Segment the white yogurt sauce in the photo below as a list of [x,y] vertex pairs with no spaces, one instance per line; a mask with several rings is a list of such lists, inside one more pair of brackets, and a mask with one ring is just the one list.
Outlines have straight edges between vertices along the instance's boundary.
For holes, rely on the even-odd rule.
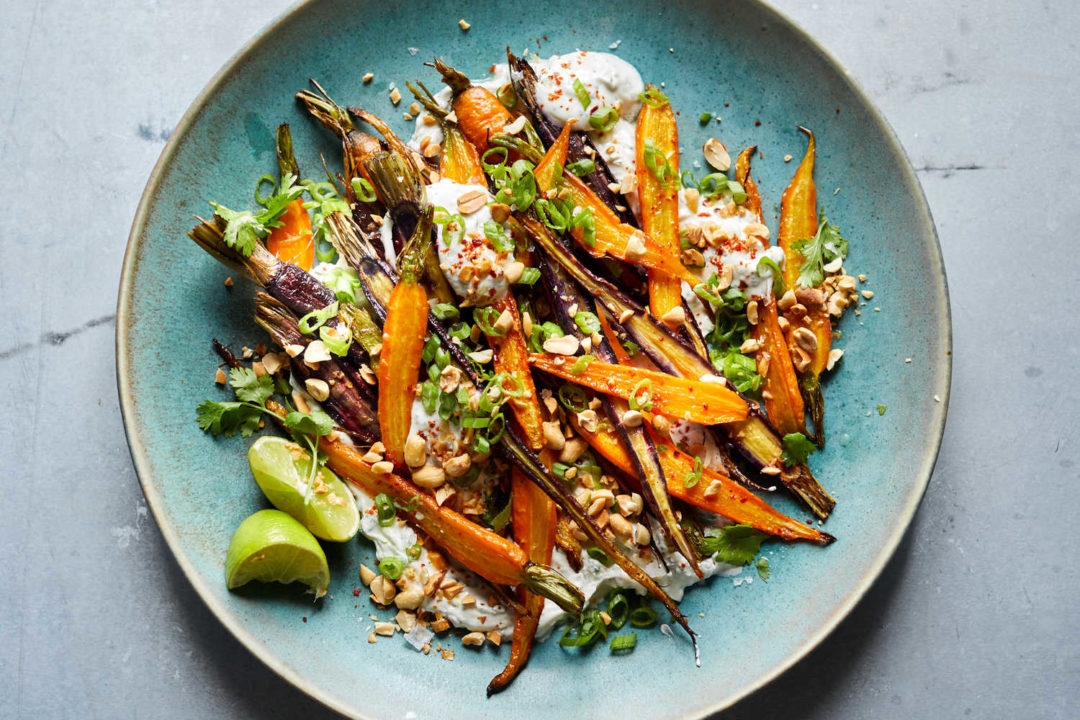
[[[641,586],[629,578],[621,568],[614,564],[607,566],[584,553],[582,557],[583,563],[581,571],[574,571],[570,566],[563,551],[557,547],[553,554],[552,567],[580,588],[589,604],[601,603],[610,591],[617,589],[630,589],[642,595],[647,593]],[[668,547],[663,534],[653,523],[653,537],[667,564],[668,571],[650,552],[644,558],[637,548],[628,547],[616,541],[620,548],[667,592],[670,597],[677,602],[681,600],[686,588],[700,581],[679,553]],[[545,602],[537,632],[537,638],[545,638],[559,622],[569,621],[570,616],[552,602]],[[738,574],[742,568],[718,562],[712,557],[698,563],[706,578],[718,574]]]
[[[529,59],[537,74],[536,97],[545,116],[560,127],[570,120],[575,120],[574,129],[587,132],[602,157],[607,163],[616,182],[621,182],[627,172],[632,172],[635,164],[635,122],[641,106],[640,94],[645,90],[641,76],[633,65],[613,54],[600,52],[579,51],[574,53],[542,59]],[[608,108],[616,108],[620,117],[611,131],[605,133],[595,129],[589,123],[589,116]],[[574,79],[580,81],[590,98],[590,104],[587,109],[582,106],[573,89]]]
[[[446,225],[437,225],[437,244],[439,264],[454,290],[463,300],[463,306],[485,306],[502,299],[510,288],[505,276],[505,267],[515,260],[512,252],[497,252],[485,235],[484,225],[493,220],[489,207],[485,205],[475,212],[464,216],[465,232],[447,243]],[[493,199],[484,185],[462,184],[445,179],[426,187],[428,201],[434,206],[444,208],[451,214],[458,213],[457,204],[459,198],[472,191],[482,192],[490,203]],[[509,238],[509,229],[503,224],[503,230]]]
[[[438,593],[434,599],[426,595],[421,608],[430,612],[438,611],[454,626],[482,632],[498,631],[505,639],[511,637],[514,623],[512,610],[499,604],[489,604],[491,592],[476,575],[456,563],[451,562],[442,585],[460,581],[465,587],[450,600]],[[421,546],[418,558],[410,561],[406,552],[418,542],[416,532],[399,517],[386,527],[381,525],[374,510],[374,501],[368,494],[350,484],[361,514],[360,532],[374,544],[376,558],[396,557],[406,563],[406,568],[412,568],[421,582],[431,574],[441,572],[433,566],[427,550]],[[476,600],[474,605],[464,606],[462,600],[470,595]]]

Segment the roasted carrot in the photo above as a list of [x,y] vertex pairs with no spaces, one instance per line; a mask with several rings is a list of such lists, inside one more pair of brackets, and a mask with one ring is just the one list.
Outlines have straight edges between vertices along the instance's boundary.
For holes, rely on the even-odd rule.
[[[519,469],[513,468],[511,475],[511,513],[514,538],[532,562],[543,565],[550,565],[555,541],[557,514],[555,505],[537,485],[529,480]],[[489,696],[505,688],[524,667],[530,654],[544,603],[544,596],[522,590],[523,602],[528,612],[516,614],[510,657],[504,670],[490,682],[487,691]]]
[[[738,523],[744,523],[785,540],[804,540],[824,544],[832,542],[833,537],[778,512],[757,496],[722,473],[709,468],[702,468],[700,480],[688,487],[685,479],[694,473],[695,459],[653,434],[653,440],[660,452],[660,460],[664,470],[668,491],[674,497]],[[631,457],[617,435],[608,428],[600,428],[591,432],[585,429],[572,417],[576,430],[601,456],[623,471],[630,473],[634,471]]]
[[747,196],[744,206],[754,212],[759,222],[764,223],[760,192],[750,173],[750,160],[757,146],[750,146],[741,151],[736,160],[735,171],[737,181],[742,185]]
[[476,146],[464,135],[458,123],[448,119],[449,113],[441,107],[424,84],[407,82],[407,86],[419,103],[439,122],[443,135],[440,160],[440,177],[462,184],[486,184],[486,179]]
[[533,367],[594,390],[628,400],[633,408],[637,405],[664,415],[709,425],[746,419],[748,410],[746,402],[734,392],[720,384],[688,380],[652,370],[616,365],[574,357],[545,354],[530,354],[529,361]]
[[[755,355],[758,373],[763,377],[762,396],[768,417],[779,432],[785,434],[805,431],[805,408],[787,340],[779,325],[776,302],[770,289],[767,297],[758,303],[758,320],[752,330],[752,337],[761,347]],[[747,194],[747,206],[756,214],[758,221],[764,223],[760,194],[750,172],[750,161],[755,147],[743,149],[736,160],[736,178],[742,183]]]
[[680,278],[694,285],[702,281],[683,266],[677,257],[670,256],[647,234],[622,222],[612,209],[597,196],[594,191],[573,174],[561,172],[566,161],[571,125],[568,123],[537,166],[534,172],[538,188],[545,193],[557,186],[566,191],[575,208],[585,208],[592,212],[595,228],[595,237],[592,245],[586,244],[583,228],[574,228],[571,233],[575,240],[595,256],[608,255],[676,278]]
[[361,451],[354,447],[328,438],[322,438],[318,446],[327,456],[327,463],[337,474],[361,488],[371,495],[385,494],[393,501],[409,522],[419,528],[452,557],[467,568],[496,585],[523,586],[554,601],[562,608],[575,615],[580,612],[584,599],[579,589],[548,566],[531,561],[527,553],[511,541],[473,522],[450,508],[438,504],[430,493],[421,490],[409,481],[393,474],[377,474],[363,458]]
[[424,257],[431,242],[432,211],[429,207],[422,214],[413,235],[399,259],[400,277],[391,294],[383,330],[383,343],[377,375],[379,392],[378,403],[378,414],[382,440],[386,447],[386,457],[396,465],[404,466],[404,447],[410,430],[413,400],[421,363],[429,312],[426,290],[418,281]]
[[297,265],[306,271],[310,271],[313,265],[315,251],[311,220],[302,200],[298,198],[287,205],[285,211],[279,218],[280,225],[274,228],[267,237],[266,246],[269,251],[283,261]]
[[489,147],[488,142],[490,135],[499,132],[515,118],[502,104],[496,95],[486,88],[474,86],[466,76],[436,59],[433,63],[446,84],[452,89],[453,95],[451,106],[457,118],[457,123],[468,140],[483,154]]
[[759,318],[751,336],[761,345],[755,356],[758,373],[763,377],[762,396],[768,417],[779,432],[783,434],[799,432],[805,433],[805,408],[788,345],[779,323],[776,300],[771,297],[760,302],[758,312]]
[[[662,95],[656,94],[662,101],[646,102],[640,110],[637,120],[635,138],[636,174],[642,229],[671,258],[678,260],[680,251],[678,217],[679,163],[678,134],[675,115],[669,102]],[[682,283],[677,277],[650,269],[649,274],[650,309],[655,317],[662,318],[682,303],[681,290]],[[650,85],[647,89],[656,90]]]
[[543,420],[538,396],[532,376],[528,358],[528,350],[522,330],[519,312],[514,296],[509,291],[504,298],[493,305],[496,310],[509,316],[512,323],[504,336],[488,335],[488,340],[494,349],[493,364],[496,372],[509,374],[519,383],[522,394],[509,400],[529,447],[535,451],[540,450],[544,444],[542,429]]
[[[823,421],[824,403],[819,376],[826,370],[832,339],[832,329],[826,305],[820,291],[803,293],[796,289],[796,295],[807,312],[801,315],[784,315],[790,324],[787,333],[790,346],[795,334],[802,330],[809,330],[815,340],[813,351],[804,350],[807,340],[800,344],[797,352],[802,360],[797,367],[801,376],[800,387],[813,424],[815,441],[821,447],[825,440]],[[798,288],[799,268],[805,258],[793,247],[797,240],[814,237],[818,229],[816,188],[813,178],[816,145],[813,133],[807,129],[799,127],[808,137],[807,150],[792,180],[782,195],[778,242],[785,252],[785,281],[788,288]]]

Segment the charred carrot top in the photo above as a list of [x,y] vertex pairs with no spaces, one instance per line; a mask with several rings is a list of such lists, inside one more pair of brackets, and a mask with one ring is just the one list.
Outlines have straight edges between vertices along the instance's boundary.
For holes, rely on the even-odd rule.
[[[796,352],[801,360],[797,367],[801,377],[800,388],[813,423],[815,440],[820,445],[824,444],[824,402],[819,378],[826,368],[832,340],[832,328],[825,302],[819,291],[803,292],[796,291],[796,295],[807,310],[806,314],[786,318],[790,323],[787,333],[789,347],[793,344],[793,340],[799,333],[803,340]],[[803,257],[793,246],[798,240],[814,237],[818,230],[816,186],[813,179],[816,145],[814,135],[807,128],[800,128],[808,137],[807,150],[790,183],[782,195],[778,242],[785,252],[785,280],[788,287],[796,288]],[[805,349],[812,344],[813,350]],[[811,335],[814,343],[808,342]]]
[[[668,491],[672,496],[698,507],[720,515],[738,523],[743,523],[788,541],[803,540],[824,544],[832,542],[834,537],[795,520],[777,511],[751,492],[721,473],[709,468],[703,468],[699,480],[687,488],[686,479],[694,473],[695,459],[653,434],[653,439],[659,451],[660,461],[664,470]],[[575,423],[579,433],[600,455],[624,472],[633,472],[633,464],[630,455],[615,433],[605,427],[589,432]]]
[[287,205],[285,211],[279,218],[280,225],[272,230],[266,240],[266,248],[281,260],[297,265],[306,271],[310,271],[314,262],[315,249],[311,221],[301,199],[297,198]]
[[[642,230],[671,258],[679,260],[679,161],[677,125],[673,109],[666,99],[657,92],[657,101],[644,104],[637,118],[635,140],[636,174],[641,216]],[[676,276],[650,269],[649,274],[650,308],[654,316],[661,318],[676,307],[682,307],[681,282]],[[650,85],[647,90],[657,90]]]
[[[530,561],[540,564],[550,564],[555,541],[557,514],[555,506],[547,496],[518,469],[514,467],[511,476],[512,525],[515,539],[528,556]],[[529,613],[516,615],[510,656],[505,669],[490,682],[487,692],[489,696],[505,688],[524,667],[532,648],[544,601],[542,596],[524,591],[524,603]]]
[[534,174],[539,189],[545,193],[553,189],[564,191],[575,208],[586,209],[592,213],[595,230],[594,236],[587,243],[584,228],[573,228],[570,234],[595,257],[606,254],[676,278],[681,278],[694,285],[702,281],[684,267],[677,257],[669,255],[647,234],[622,222],[610,207],[574,174],[561,172],[566,161],[571,124],[568,123],[537,165]]
[[400,279],[391,293],[383,330],[382,347],[377,375],[379,391],[378,414],[382,440],[386,447],[386,457],[396,465],[404,467],[404,447],[410,430],[412,409],[418,375],[420,368],[429,310],[426,291],[418,282],[418,277],[431,240],[432,212],[429,207],[421,216],[416,228],[400,259]]
[[327,456],[327,464],[338,474],[373,496],[383,493],[393,500],[409,522],[419,528],[458,562],[490,582],[498,585],[523,586],[550,599],[572,614],[579,614],[584,599],[579,589],[552,569],[529,561],[527,553],[510,540],[472,522],[452,509],[439,505],[430,493],[422,491],[409,481],[392,474],[377,474],[362,458],[361,452],[356,448],[324,437],[318,446]]
[[572,357],[544,354],[531,354],[528,359],[533,367],[603,393],[626,399],[633,410],[650,411],[678,418],[709,425],[740,420],[747,416],[748,409],[745,401],[734,392],[720,384],[687,380],[655,371],[604,363],[595,360],[589,361],[589,356]]

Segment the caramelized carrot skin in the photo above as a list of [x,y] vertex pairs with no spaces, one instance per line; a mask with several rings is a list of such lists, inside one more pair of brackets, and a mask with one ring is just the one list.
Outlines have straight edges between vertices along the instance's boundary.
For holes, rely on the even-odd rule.
[[504,126],[513,120],[511,113],[504,107],[495,94],[483,87],[473,86],[463,91],[454,99],[452,106],[458,120],[458,124],[465,136],[481,154],[489,148],[488,139],[490,135],[501,131]]
[[497,373],[507,373],[520,383],[523,394],[519,397],[511,398],[510,403],[528,445],[535,451],[539,451],[544,445],[542,426],[543,420],[538,396],[533,379],[528,357],[529,353],[520,323],[519,311],[514,296],[508,292],[504,298],[493,305],[497,311],[508,311],[513,320],[513,324],[504,337],[487,336],[494,349],[493,364]]
[[377,374],[379,391],[378,414],[382,440],[386,447],[386,457],[400,468],[404,462],[404,447],[410,430],[413,401],[421,362],[428,315],[427,293],[420,284],[399,282],[392,291],[382,338],[382,348]]
[[[669,256],[679,261],[678,187],[679,167],[678,134],[675,116],[670,103],[665,102],[660,106],[645,102],[639,113],[635,132],[636,173],[643,231]],[[654,316],[662,317],[676,307],[681,306],[681,282],[677,277],[651,269],[649,275],[650,308]],[[671,178],[665,183],[660,181],[645,163],[646,143],[650,143],[667,161],[672,170]]]
[[[651,383],[652,411],[669,416],[709,425],[746,419],[748,411],[747,403],[734,392],[719,384],[688,380],[663,373],[630,366],[613,365],[596,361],[591,362],[578,374],[570,371],[579,358],[541,354],[530,354],[529,361],[533,367],[603,393],[628,399],[642,380]],[[638,397],[644,393],[643,388],[639,388]]]
[[414,503],[416,508],[413,512],[400,511],[414,524],[420,528],[453,558],[490,582],[502,585],[516,585],[521,582],[528,559],[525,552],[511,541],[472,522],[452,509],[438,505],[431,494],[422,491],[409,481],[392,474],[375,474],[368,463],[364,462],[358,449],[324,437],[320,442],[320,448],[328,455],[327,463],[336,473],[357,485],[373,496],[383,492],[401,506],[409,507]]
[[301,199],[297,198],[287,205],[285,211],[279,218],[281,225],[273,229],[267,237],[266,242],[267,249],[283,261],[297,265],[306,271],[310,271],[314,263],[315,247],[310,216],[304,207]]
[[763,376],[763,399],[768,417],[781,434],[806,432],[804,403],[786,339],[781,329],[775,300],[771,298],[759,303],[759,321],[753,328],[753,337],[762,345],[756,354],[758,372]]
[[[786,540],[805,540],[823,544],[833,541],[830,536],[778,512],[760,498],[725,475],[710,468],[703,468],[701,479],[688,489],[683,480],[694,471],[694,458],[665,442],[654,433],[653,440],[657,447],[668,491],[674,497],[698,507]],[[632,460],[621,440],[611,431],[603,428],[591,433],[579,427],[579,432],[600,455],[624,472],[634,473]],[[715,483],[719,485],[719,490],[711,490]]]

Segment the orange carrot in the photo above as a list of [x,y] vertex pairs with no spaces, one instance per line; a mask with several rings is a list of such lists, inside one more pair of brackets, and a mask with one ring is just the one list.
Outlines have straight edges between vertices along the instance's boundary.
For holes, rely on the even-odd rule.
[[544,194],[558,185],[567,193],[575,208],[586,208],[592,212],[595,228],[595,238],[592,245],[586,244],[583,228],[575,228],[570,232],[574,239],[596,257],[605,254],[690,282],[694,286],[702,281],[681,264],[678,258],[668,254],[647,234],[622,222],[614,212],[588,186],[572,173],[559,172],[565,164],[571,125],[567,124],[557,140],[551,146],[533,172],[539,188]]
[[513,409],[519,425],[524,433],[527,444],[534,450],[540,450],[544,444],[542,429],[543,419],[536,390],[528,360],[528,349],[521,327],[519,311],[513,294],[508,292],[502,300],[494,303],[493,307],[501,313],[508,313],[513,323],[502,338],[491,334],[487,337],[494,350],[493,363],[496,372],[510,374],[519,384],[523,394],[510,400]]
[[327,464],[336,473],[374,497],[380,494],[387,495],[409,522],[424,532],[449,555],[467,568],[490,582],[499,585],[523,586],[552,600],[571,613],[579,613],[584,599],[579,589],[556,572],[531,560],[526,552],[513,542],[475,523],[448,507],[439,505],[430,493],[421,490],[411,482],[393,474],[378,474],[364,461],[360,449],[323,437],[319,443],[320,450],[327,455]]
[[[767,298],[758,303],[758,322],[753,327],[752,336],[759,344],[761,349],[755,355],[758,373],[763,377],[762,396],[768,417],[781,434],[805,432],[805,408],[787,340],[780,327],[776,305],[770,290]],[[750,161],[755,147],[748,147],[740,153],[736,162],[736,178],[742,183],[747,194],[746,206],[756,213],[759,222],[764,222],[761,206],[761,198],[750,172]]]
[[787,342],[781,329],[775,299],[771,298],[759,302],[759,321],[753,328],[753,337],[761,346],[755,355],[758,373],[763,377],[763,399],[768,417],[779,432],[783,434],[800,432],[805,433],[805,408]]
[[750,173],[750,160],[757,146],[750,146],[741,151],[736,160],[735,171],[737,181],[742,185],[747,196],[744,206],[754,212],[759,222],[764,223],[761,198],[759,190]]
[[285,211],[279,218],[281,225],[272,230],[266,240],[266,248],[281,260],[297,265],[306,271],[310,271],[314,262],[315,249],[311,221],[301,199],[297,198],[288,204]]
[[[550,565],[555,541],[557,514],[555,505],[537,485],[529,480],[519,469],[513,468],[511,475],[512,524],[515,539],[533,563]],[[537,628],[544,604],[544,597],[523,590],[523,600],[528,613],[516,615],[510,656],[504,670],[489,683],[488,696],[505,688],[524,667],[531,652]]]
[[[816,187],[813,180],[816,144],[812,132],[805,128],[799,128],[809,136],[807,150],[792,180],[782,195],[778,242],[785,252],[785,281],[789,288],[798,288],[799,268],[805,258],[793,247],[797,240],[814,237],[818,230]],[[795,333],[802,329],[810,330],[816,341],[814,351],[807,353],[809,361],[800,365],[801,389],[813,423],[815,439],[819,445],[824,445],[824,429],[823,424],[824,404],[819,377],[826,369],[832,341],[832,327],[824,300],[818,292],[804,294],[800,301],[808,311],[803,315],[786,317],[790,324],[787,333],[789,346]],[[803,294],[796,289],[796,296]]]
[[631,406],[642,403],[654,412],[708,425],[745,419],[748,411],[746,402],[736,393],[717,383],[687,380],[660,372],[633,367],[584,360],[580,358],[545,354],[530,354],[529,361],[533,367],[605,394],[621,397],[631,402]]
[[[777,511],[760,498],[722,473],[709,468],[702,468],[701,476],[697,483],[686,488],[685,480],[694,472],[695,459],[653,434],[653,441],[657,447],[664,472],[668,491],[672,496],[698,507],[789,541],[804,540],[825,544],[834,541],[832,536],[804,524]],[[598,453],[615,466],[627,473],[635,472],[632,459],[618,436],[608,428],[598,428],[594,433],[581,428],[575,417],[570,417],[577,431]]]
[[[662,102],[646,102],[639,113],[636,126],[636,174],[643,231],[669,256],[678,261],[680,253],[678,188],[679,184],[679,163],[678,134],[675,116],[670,103],[664,98]],[[655,317],[662,318],[670,311],[682,304],[681,290],[682,284],[678,277],[651,269],[649,275],[650,310]],[[664,168],[665,179],[661,180],[657,172],[650,169],[649,158],[656,167]]]
[[503,127],[513,121],[513,115],[502,104],[496,95],[486,88],[473,85],[465,75],[446,65],[440,59],[435,59],[434,65],[446,84],[452,89],[453,95],[451,106],[457,118],[458,125],[468,140],[482,153],[489,149],[488,139],[490,135],[501,131]]
[[402,253],[400,263],[400,279],[391,293],[382,335],[382,346],[377,374],[379,392],[378,401],[378,415],[382,440],[386,448],[386,457],[399,467],[404,467],[404,448],[411,426],[412,407],[426,334],[429,309],[426,289],[417,281],[431,240],[432,212],[429,207],[421,216],[413,235]]

